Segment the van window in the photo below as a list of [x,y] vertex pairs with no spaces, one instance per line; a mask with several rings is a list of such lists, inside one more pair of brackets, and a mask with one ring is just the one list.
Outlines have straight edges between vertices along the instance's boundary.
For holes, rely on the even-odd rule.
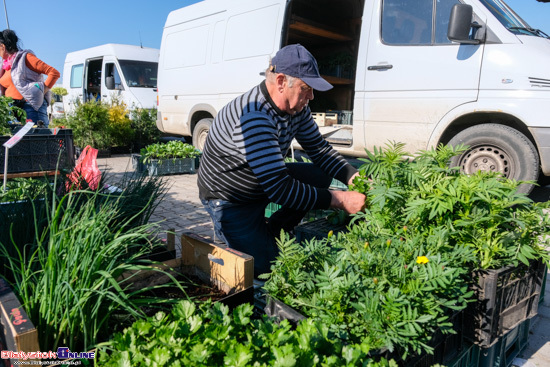
[[107,77],[114,77],[114,80],[115,90],[123,90],[123,88],[120,76],[118,71],[114,63],[106,63],[105,66],[105,83],[107,86]]
[[82,63],[78,65],[73,65],[71,69],[70,86],[72,88],[82,88],[83,76],[83,72],[84,68]]
[[131,60],[118,60],[128,87],[147,88],[157,88],[157,82],[158,62],[151,62]]
[[484,4],[487,8],[499,21],[502,24],[511,31],[516,34],[527,34],[532,35],[533,33],[530,26],[520,17],[506,4],[500,0],[481,0],[481,3]]
[[[459,3],[459,0],[418,0],[414,1],[406,0],[384,0],[382,14],[382,39],[386,44],[403,45],[428,45],[433,43],[438,44],[447,44],[451,43],[447,37],[447,28],[452,5]],[[435,29],[432,27],[435,23]]]

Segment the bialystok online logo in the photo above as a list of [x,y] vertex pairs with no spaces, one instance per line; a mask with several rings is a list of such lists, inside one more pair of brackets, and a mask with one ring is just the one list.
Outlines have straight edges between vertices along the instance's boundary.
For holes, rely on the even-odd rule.
[[79,359],[94,359],[95,355],[95,352],[71,352],[69,348],[65,347],[59,347],[56,352],[51,351],[47,352],[25,352],[1,351],[1,359],[17,359],[21,360],[36,359],[70,359],[74,358]]

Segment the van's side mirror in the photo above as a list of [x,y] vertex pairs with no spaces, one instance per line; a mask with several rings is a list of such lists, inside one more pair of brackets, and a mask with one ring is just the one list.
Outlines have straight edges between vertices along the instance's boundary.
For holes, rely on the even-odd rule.
[[448,28],[448,37],[451,41],[463,44],[478,44],[481,42],[476,39],[470,39],[470,32],[472,27],[479,28],[479,24],[472,23],[473,9],[471,5],[463,4],[455,4],[451,10]]
[[112,90],[116,89],[115,88],[115,80],[114,76],[107,76],[106,79],[106,85],[107,89]]

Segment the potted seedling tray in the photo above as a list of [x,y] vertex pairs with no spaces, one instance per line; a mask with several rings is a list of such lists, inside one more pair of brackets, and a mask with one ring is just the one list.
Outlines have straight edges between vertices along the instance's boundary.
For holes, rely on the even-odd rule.
[[133,154],[132,157],[133,166],[137,172],[147,172],[149,176],[164,175],[187,173],[195,173],[198,166],[198,160],[201,153],[192,145],[176,140],[165,143],[159,143],[151,144],[142,149],[139,154]]
[[166,159],[162,160],[154,159],[144,164],[139,154],[132,154],[132,165],[136,172],[141,173],[146,173],[150,176],[180,174],[195,174],[198,166],[198,160],[195,158],[186,158]]
[[181,257],[163,261],[150,266],[164,270],[160,272],[153,269],[149,271],[130,272],[123,274],[119,281],[123,284],[131,283],[131,287],[137,289],[167,283],[170,278],[167,273],[177,276],[181,274],[191,276],[202,281],[206,284],[215,287],[224,294],[220,301],[231,307],[248,302],[253,304],[253,258],[249,255],[227,248],[220,247],[193,233],[184,233],[181,237]]
[[475,293],[476,302],[470,303],[466,311],[466,315],[471,322],[465,324],[465,334],[472,342],[481,347],[488,348],[498,342],[499,338],[511,331],[523,322],[537,314],[544,275],[546,271],[546,265],[541,261],[532,261],[528,267],[522,264],[518,266],[510,266],[494,270],[478,270],[472,275],[475,282],[473,289]]

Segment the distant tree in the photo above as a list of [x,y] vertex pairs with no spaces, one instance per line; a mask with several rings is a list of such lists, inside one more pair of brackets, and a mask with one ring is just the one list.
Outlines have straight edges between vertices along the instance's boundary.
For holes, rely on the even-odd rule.
[[[50,90],[54,94],[62,97],[68,94],[67,90],[65,88],[61,87],[54,87]],[[51,100],[51,105],[53,105],[55,101],[55,100],[53,97]]]

